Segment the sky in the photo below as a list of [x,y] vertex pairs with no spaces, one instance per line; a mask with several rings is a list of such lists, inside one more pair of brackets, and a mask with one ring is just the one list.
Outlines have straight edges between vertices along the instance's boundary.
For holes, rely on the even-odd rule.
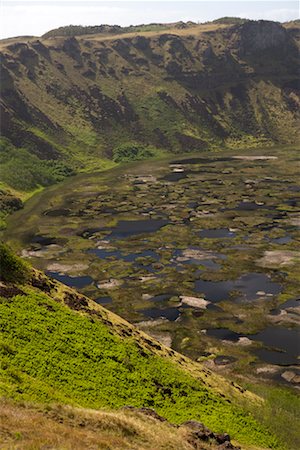
[[252,19],[263,19],[283,22],[299,18],[299,1],[291,0],[267,0],[263,1],[255,0],[237,0],[233,1],[221,0],[204,1],[200,0],[185,1],[167,0],[163,1],[151,0],[134,1],[120,0],[99,1],[94,0],[0,0],[0,38],[28,35],[39,36],[54,28],[69,25],[90,25],[111,24],[126,25],[156,22],[163,22],[188,21],[203,22],[226,16],[231,16]]

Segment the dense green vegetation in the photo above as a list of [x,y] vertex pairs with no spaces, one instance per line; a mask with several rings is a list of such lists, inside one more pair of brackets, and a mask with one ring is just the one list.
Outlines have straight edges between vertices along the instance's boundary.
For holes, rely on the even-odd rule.
[[136,143],[125,143],[116,147],[113,151],[113,160],[116,162],[127,162],[137,160],[141,160],[145,159],[150,158],[154,155],[157,150],[150,146],[144,146],[140,144]]
[[248,21],[248,19],[241,18],[237,17],[223,17],[212,21],[212,23],[223,24],[242,24]]
[[7,140],[3,138],[0,141],[0,174],[1,182],[5,183],[15,190],[22,191],[29,191],[33,190],[39,186],[46,186],[54,183],[60,181],[67,176],[73,174],[72,170],[64,163],[60,161],[50,160],[42,160],[28,150],[29,149],[16,148]]
[[29,277],[29,273],[30,273],[28,265],[23,260],[19,258],[13,253],[9,247],[4,244],[0,243],[0,280],[6,282],[25,282]]
[[56,401],[95,408],[116,408],[126,405],[154,407],[157,411],[172,421],[178,423],[188,419],[199,419],[216,430],[227,431],[241,442],[250,443],[272,448],[282,448],[271,434],[250,415],[238,407],[231,404],[172,363],[141,349],[133,339],[124,340],[112,334],[108,327],[89,316],[83,316],[57,303],[44,294],[30,292],[30,295],[18,295],[11,299],[1,298],[0,308],[1,324],[1,394],[19,400],[41,401],[46,402]]
[[5,138],[0,138],[0,177],[1,181],[0,198],[0,229],[6,229],[6,219],[7,215],[23,207],[21,199],[24,200],[40,189],[60,181],[66,177],[71,175],[75,172],[67,163],[62,160],[56,160],[52,159],[48,160],[41,159],[33,153],[27,148],[17,148],[13,145]]
[[10,192],[7,191],[6,188],[2,188],[4,189],[0,189],[0,230],[5,229],[6,225],[6,219],[7,215],[22,208],[23,207],[23,203],[20,198]]
[[248,388],[252,391],[263,397],[266,401],[266,407],[256,411],[256,417],[268,423],[276,425],[276,427],[280,432],[283,439],[286,442],[289,449],[298,449],[300,446],[300,438],[297,425],[300,419],[300,397],[294,390],[283,387],[268,385],[268,387],[265,385],[256,383],[258,384],[248,384]]
[[89,34],[96,34],[105,32],[114,33],[121,31],[121,27],[117,25],[113,26],[106,25],[92,26],[68,25],[70,26],[66,26],[60,27],[56,29],[51,30],[43,35],[44,39],[45,38],[60,36],[77,36]]
[[[60,36],[68,36],[68,37],[85,35],[92,34],[124,34],[132,32],[138,32],[157,31],[166,30],[174,27],[174,24],[167,24],[154,23],[150,24],[132,25],[130,26],[122,27],[118,25],[110,25],[88,26],[73,25],[60,27],[52,30],[44,34],[42,38],[46,38]],[[178,25],[183,24],[183,22],[178,22]]]

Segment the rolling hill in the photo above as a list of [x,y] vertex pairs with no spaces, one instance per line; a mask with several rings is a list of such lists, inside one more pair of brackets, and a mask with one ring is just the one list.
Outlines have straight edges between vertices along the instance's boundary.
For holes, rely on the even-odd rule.
[[[126,28],[102,26],[96,27],[67,27],[49,32],[41,38],[29,37],[8,39],[0,41],[1,61],[1,185],[4,192],[23,198],[39,187],[54,183],[71,174],[82,170],[105,169],[122,160],[122,152],[128,153],[133,146],[139,148],[132,158],[153,156],[166,152],[176,153],[208,149],[293,143],[297,142],[299,101],[298,64],[299,25],[295,22],[284,25],[266,21],[246,21],[227,18],[212,23],[198,25],[193,23],[163,24]],[[3,200],[6,207],[13,200],[9,197]]]

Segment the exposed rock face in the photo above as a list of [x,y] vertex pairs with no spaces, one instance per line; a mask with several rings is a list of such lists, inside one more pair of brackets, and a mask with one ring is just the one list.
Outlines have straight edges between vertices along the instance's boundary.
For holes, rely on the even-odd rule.
[[289,40],[287,30],[278,23],[274,22],[259,20],[261,21],[249,21],[237,27],[237,31],[240,32],[240,54],[246,55],[253,53],[272,49],[287,45]]
[[178,24],[171,30],[149,34],[113,36],[118,29],[101,28],[101,32],[112,32],[111,37],[87,36],[32,39],[1,45],[1,133],[17,147],[25,147],[42,159],[74,158],[74,146],[99,157],[109,156],[113,148],[123,142],[137,141],[176,151],[198,150],[231,143],[244,145],[247,139],[259,143],[292,143],[297,141],[299,102],[297,33],[294,28],[286,28],[277,23],[265,21],[247,21],[236,25],[216,25],[207,30],[204,26],[188,25],[189,33],[181,31],[186,24]]
[[230,437],[227,433],[223,433],[219,434],[213,432],[200,422],[192,420],[185,422],[180,426],[182,427],[189,428],[190,432],[189,443],[193,445],[195,449],[200,449],[201,442],[209,442],[213,445],[220,450],[227,449],[236,450],[240,450],[240,448],[233,445],[230,441]]

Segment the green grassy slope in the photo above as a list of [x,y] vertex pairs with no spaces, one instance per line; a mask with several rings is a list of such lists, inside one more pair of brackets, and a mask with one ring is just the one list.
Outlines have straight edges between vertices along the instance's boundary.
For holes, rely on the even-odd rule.
[[[264,404],[260,398],[240,388],[159,344],[107,310],[59,283],[51,281],[39,272],[27,272],[19,261],[2,251],[2,265],[5,256],[9,269],[2,273],[0,312],[1,341],[0,345],[1,357],[0,388],[1,395],[15,399],[42,403],[57,402],[83,407],[115,409],[125,405],[152,407],[172,422],[178,423],[190,419],[198,419],[217,431],[227,431],[235,439],[247,446],[254,445],[261,448],[285,448],[274,435],[250,413],[250,409],[263,408]],[[11,278],[11,274],[21,274],[19,278],[22,283],[17,286],[4,281]]]

